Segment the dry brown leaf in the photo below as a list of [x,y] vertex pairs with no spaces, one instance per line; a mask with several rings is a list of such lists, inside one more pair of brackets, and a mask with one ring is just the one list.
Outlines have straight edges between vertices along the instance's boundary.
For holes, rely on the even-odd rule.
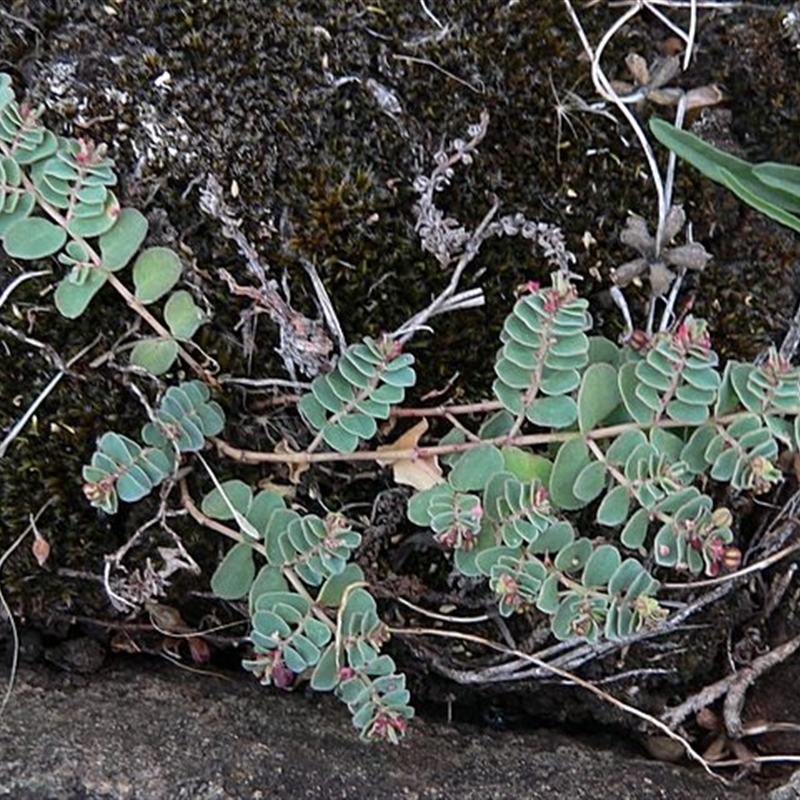
[[[436,457],[415,456],[411,458],[391,459],[376,458],[377,463],[382,466],[391,466],[395,482],[399,484],[408,485],[420,490],[425,490],[443,481],[441,468]],[[388,452],[399,451],[417,448],[421,437],[428,431],[428,421],[423,419],[418,423],[399,437],[394,443],[376,448],[381,452]]]
[[32,546],[32,552],[40,567],[43,567],[49,557],[50,551],[50,546],[46,539],[37,531],[34,530],[35,537]]
[[149,614],[151,623],[159,632],[178,634],[192,631],[182,617],[179,611],[173,607],[157,603],[153,601],[149,601],[145,603],[145,607]]
[[193,664],[201,665],[206,664],[210,661],[211,653],[208,643],[202,637],[191,637],[187,639]]
[[[293,463],[289,462],[287,466],[289,470],[289,478],[291,482],[296,485],[300,484],[300,479],[303,473],[309,469],[309,463]],[[292,450],[285,437],[275,446],[274,453],[283,454],[295,453],[296,451]]]

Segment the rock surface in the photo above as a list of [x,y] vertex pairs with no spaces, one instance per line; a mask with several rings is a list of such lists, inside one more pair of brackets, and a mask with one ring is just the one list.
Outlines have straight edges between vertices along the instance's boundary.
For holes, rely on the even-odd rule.
[[22,672],[0,726],[0,799],[82,798],[86,800],[185,798],[200,800],[279,798],[409,798],[474,800],[492,798],[588,798],[698,800],[757,797],[752,787],[726,788],[696,768],[665,764],[584,744],[553,731],[541,730],[515,734],[416,720],[412,735],[399,747],[364,745],[355,738],[346,710],[328,695],[273,694],[248,681],[193,674],[160,664],[114,664],[91,677],[43,669]]

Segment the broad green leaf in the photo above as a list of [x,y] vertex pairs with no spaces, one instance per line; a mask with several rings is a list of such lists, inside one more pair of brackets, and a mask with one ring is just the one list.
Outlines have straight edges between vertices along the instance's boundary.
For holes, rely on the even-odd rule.
[[204,514],[215,519],[224,521],[234,519],[237,513],[243,516],[247,515],[253,500],[252,488],[240,479],[233,479],[219,484],[202,499],[201,508]]
[[311,688],[317,691],[331,691],[338,685],[340,678],[340,668],[337,662],[337,649],[338,645],[335,641],[327,647],[322,654],[313,672],[310,680]]
[[672,400],[667,404],[666,411],[667,415],[673,420],[694,426],[701,425],[709,418],[709,410],[707,407],[698,405],[691,405],[680,400]]
[[166,302],[164,309],[164,318],[173,336],[178,339],[189,340],[204,321],[203,312],[198,308],[189,292],[182,290],[173,293]]
[[585,538],[581,538],[566,545],[559,551],[554,560],[554,564],[557,569],[570,573],[574,573],[582,569],[591,557],[593,550],[591,542]]
[[514,446],[504,446],[501,451],[503,456],[505,469],[523,482],[528,482],[537,479],[546,485],[549,480],[552,469],[552,462],[542,456]]
[[152,490],[153,485],[144,469],[140,466],[134,464],[128,467],[124,473],[120,476],[117,482],[117,492],[121,500],[131,503],[136,502],[146,496]]
[[573,626],[579,615],[580,609],[581,598],[571,592],[561,603],[558,608],[551,621],[551,630],[556,638],[563,641],[573,638],[576,636]]
[[377,425],[373,417],[363,414],[351,412],[340,417],[338,423],[345,431],[363,440],[368,440],[377,434]]
[[521,392],[510,387],[498,378],[493,383],[492,389],[495,395],[507,411],[515,415],[521,413],[523,409],[523,396]]
[[120,213],[120,207],[119,202],[113,193],[109,192],[109,197],[104,207],[100,209],[100,213],[94,213],[90,216],[81,216],[73,210],[74,215],[68,223],[67,230],[71,236],[87,238],[99,236],[109,231],[114,225]]
[[327,417],[327,412],[315,396],[309,393],[303,396],[298,405],[298,409],[304,421],[314,430],[319,430],[325,425]]
[[633,361],[621,365],[618,374],[618,387],[625,406],[632,418],[640,424],[646,424],[652,421],[654,417],[654,413],[640,398],[637,393],[637,388],[642,387],[636,375],[636,365]]
[[605,586],[619,567],[622,560],[617,548],[609,544],[603,544],[596,548],[585,565],[581,580],[585,587],[590,588]]
[[576,480],[581,470],[590,463],[588,447],[582,439],[574,439],[566,442],[560,447],[553,465],[549,483],[550,497],[552,504],[564,510],[576,510],[585,506],[586,502],[577,497],[573,489]]
[[418,492],[411,497],[408,503],[407,510],[408,519],[413,523],[421,527],[429,527],[431,523],[431,503],[435,500],[440,500],[448,497],[452,499],[453,491],[449,484],[444,483]]
[[249,592],[255,576],[255,568],[252,549],[247,543],[237,543],[231,548],[217,568],[211,579],[211,589],[220,599],[235,600],[245,597]]
[[654,550],[655,560],[658,565],[668,567],[673,567],[682,562],[685,548],[673,529],[671,525],[664,525],[658,532],[655,538],[654,545]]
[[[482,424],[479,429],[478,435],[480,439],[490,439],[508,434],[514,426],[514,417],[505,410],[501,410],[489,416]],[[447,433],[452,436],[457,434],[461,437],[458,441],[464,441],[466,437],[464,433],[456,428],[453,428]]]
[[253,526],[260,534],[259,538],[263,538],[263,533],[267,528],[271,516],[274,511],[285,508],[285,503],[282,497],[277,493],[267,490],[261,490],[254,498],[248,509],[245,513],[247,518]]
[[136,260],[133,267],[133,276],[136,299],[145,305],[155,301],[171,290],[180,278],[182,268],[180,260],[174,251],[165,247],[151,247],[143,251]]
[[359,437],[350,433],[340,426],[335,424],[326,424],[322,430],[323,437],[326,443],[335,450],[341,453],[347,453],[354,452],[357,448],[359,444]]
[[574,424],[578,415],[578,407],[574,399],[568,396],[539,397],[527,410],[526,417],[531,423],[543,427],[558,429],[566,428]]
[[348,627],[348,621],[353,619],[354,615],[376,615],[376,604],[374,598],[363,588],[358,587],[348,593],[346,603],[343,612],[343,625],[345,629]]
[[457,549],[454,554],[454,563],[459,572],[467,577],[479,577],[482,573],[477,563],[477,559],[480,553],[494,545],[494,535],[489,526],[482,526],[475,545],[470,550]]
[[153,375],[161,375],[168,371],[173,364],[178,355],[179,347],[177,342],[172,339],[148,338],[137,342],[131,352],[130,360],[132,365],[140,367]]
[[343,597],[345,590],[350,586],[364,581],[364,574],[361,568],[355,563],[349,563],[341,573],[332,576],[327,579],[320,590],[316,600],[317,605],[321,607],[335,608],[339,606]]
[[29,260],[44,258],[57,252],[62,248],[67,239],[67,233],[63,228],[47,220],[38,217],[20,218],[6,229],[3,240],[4,249],[9,256]]
[[620,348],[617,344],[605,337],[599,336],[591,336],[589,339],[589,359],[591,364],[598,363],[607,363],[615,367],[619,365],[621,358],[621,352]]
[[607,418],[622,401],[618,386],[617,371],[615,367],[607,363],[593,363],[586,369],[578,396],[578,413],[579,425],[582,432],[591,431]]
[[594,461],[587,465],[581,470],[576,479],[572,491],[576,498],[586,503],[588,503],[595,499],[605,488],[607,476],[605,465],[599,461]]
[[720,453],[715,460],[711,472],[711,477],[716,480],[724,482],[729,482],[732,478],[739,459],[739,454],[735,449],[731,448]]
[[76,283],[72,278],[72,272],[61,280],[55,292],[54,299],[56,307],[61,315],[68,319],[76,319],[85,311],[94,296],[107,281],[107,274],[98,269],[93,268],[83,273],[81,282]]
[[622,594],[628,590],[644,571],[644,568],[640,562],[633,558],[628,558],[621,563],[608,581],[608,592],[612,594]]
[[570,544],[575,540],[575,532],[571,524],[565,521],[558,521],[548,526],[532,544],[527,549],[533,553],[544,553],[555,554]]
[[481,445],[464,453],[457,461],[449,477],[449,483],[456,489],[462,491],[469,491],[482,490],[492,475],[503,470],[504,464],[503,456],[498,448],[492,445]]
[[510,558],[517,559],[521,556],[521,551],[519,547],[497,546],[481,550],[476,557],[475,563],[480,575],[490,575],[493,567],[499,562],[501,558],[506,559]]
[[112,272],[125,267],[136,253],[146,238],[148,227],[147,219],[137,210],[133,208],[123,208],[112,228],[99,237],[99,246],[104,267]]
[[251,615],[254,613],[256,604],[261,596],[268,593],[285,592],[289,591],[288,583],[284,577],[282,571],[277,567],[267,564],[259,570],[249,590],[249,600],[248,605]]
[[545,614],[554,614],[558,607],[560,601],[559,594],[559,574],[553,573],[546,578],[541,587],[539,593],[536,603],[536,607]]
[[97,443],[97,449],[110,457],[119,465],[132,465],[141,453],[141,447],[134,441],[123,435],[112,432],[107,432],[101,436]]
[[410,367],[405,366],[399,369],[392,370],[391,367],[384,372],[382,376],[382,381],[387,385],[391,387],[402,388],[408,388],[414,386],[416,382],[416,375],[414,370]]
[[646,508],[639,508],[631,517],[625,526],[620,536],[620,540],[623,545],[630,549],[639,549],[643,544],[646,538],[651,516]]
[[602,525],[609,527],[614,527],[621,524],[627,519],[630,505],[630,497],[626,487],[620,485],[615,487],[605,495],[597,511],[597,522]]
[[24,194],[20,196],[12,195],[7,196],[5,204],[0,209],[0,237],[3,237],[8,229],[17,222],[30,216],[35,206],[35,197],[31,194]]

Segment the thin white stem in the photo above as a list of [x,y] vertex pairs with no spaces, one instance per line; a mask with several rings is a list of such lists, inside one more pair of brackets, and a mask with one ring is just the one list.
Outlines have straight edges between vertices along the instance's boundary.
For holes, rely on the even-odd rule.
[[697,0],[692,0],[690,12],[690,20],[686,50],[684,57],[683,70],[687,70],[690,64],[693,53],[697,29]]
[[[667,208],[671,207],[674,185],[675,171],[677,160],[677,156],[673,150],[669,150],[664,191]],[[686,96],[684,92],[681,96],[677,105],[675,124],[676,128],[681,128],[685,117],[686,107]],[[656,236],[657,249],[660,250],[661,246],[667,243],[662,241],[663,233],[663,228],[659,227]]]
[[592,56],[592,65],[591,72],[594,85],[600,95],[614,104],[621,112],[633,130],[643,150],[655,187],[658,203],[658,229],[662,230],[667,214],[667,208],[663,180],[651,146],[641,126],[635,116],[613,88],[601,66],[602,53],[613,37],[626,24],[641,11],[643,4],[641,0],[632,4],[630,8],[618,18],[612,26],[606,31],[593,53],[580,21],[569,0],[564,0],[567,10],[586,51]]
[[75,363],[97,344],[99,336],[66,363],[65,368],[56,373],[50,381],[11,428],[0,444],[0,460],[4,457],[8,448],[36,411],[41,404],[55,388],[66,373],[67,369]]
[[650,2],[645,2],[644,4],[648,11],[661,21],[663,25],[673,32],[677,36],[685,42],[688,46],[689,38],[689,34],[670,20],[665,14],[658,9],[655,5]]
[[22,273],[10,282],[0,295],[0,307],[2,307],[16,288],[18,286],[25,281],[34,278],[52,274],[51,270],[40,270],[38,271]]

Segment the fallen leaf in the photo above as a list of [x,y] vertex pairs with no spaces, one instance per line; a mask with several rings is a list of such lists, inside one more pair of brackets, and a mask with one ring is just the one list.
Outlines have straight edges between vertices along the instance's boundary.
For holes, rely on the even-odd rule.
[[206,664],[210,661],[211,653],[209,646],[203,638],[199,637],[189,637],[187,640],[192,660],[194,664],[201,665]]
[[48,559],[50,552],[50,545],[38,531],[34,530],[34,541],[32,545],[32,552],[40,567],[43,567]]
[[[292,462],[287,462],[287,466],[289,470],[289,478],[292,484],[299,485],[302,474],[308,470],[310,465],[308,463]],[[285,438],[278,443],[274,449],[274,453],[285,454],[295,453]]]
[[[381,466],[391,466],[395,482],[399,484],[408,485],[418,490],[425,490],[443,481],[441,467],[436,456],[427,456],[415,455],[410,458],[401,458],[397,459],[387,458],[376,458],[377,463]],[[428,421],[423,419],[418,423],[399,437],[394,443],[378,447],[377,451],[388,453],[418,448],[420,438],[428,431]]]
[[145,607],[149,614],[151,623],[159,632],[177,634],[189,632],[191,630],[182,617],[179,611],[175,608],[157,603],[152,601],[145,602]]

